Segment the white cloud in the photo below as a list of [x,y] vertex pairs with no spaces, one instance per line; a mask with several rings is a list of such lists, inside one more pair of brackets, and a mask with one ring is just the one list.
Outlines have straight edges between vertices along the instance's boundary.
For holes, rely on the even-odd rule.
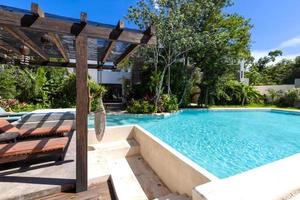
[[285,41],[280,44],[279,47],[280,48],[282,49],[287,48],[300,46],[300,36],[296,37],[295,37]]
[[157,2],[159,0],[153,0],[155,9],[159,9],[159,6]]
[[[285,41],[284,41],[277,46],[276,48],[270,49],[260,50],[256,50],[252,51],[252,55],[255,59],[256,60],[265,56],[267,56],[270,51],[279,50],[283,50],[283,55],[276,58],[275,64],[276,63],[283,59],[287,59],[291,60],[296,58],[294,57],[300,56],[300,50],[295,52],[295,49],[291,51],[291,49],[289,48],[296,47],[300,47],[300,36],[298,36]],[[284,53],[287,52],[291,52],[287,54]],[[292,51],[294,53],[291,53]]]
[[254,60],[258,60],[258,59],[268,55],[268,53],[271,51],[265,50],[261,51],[257,50],[255,50],[251,52],[252,56],[256,59]]

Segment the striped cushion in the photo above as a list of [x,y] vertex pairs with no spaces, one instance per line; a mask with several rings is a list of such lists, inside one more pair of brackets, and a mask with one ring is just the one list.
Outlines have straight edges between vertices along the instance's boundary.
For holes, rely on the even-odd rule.
[[0,142],[3,142],[10,141],[16,138],[20,135],[19,129],[16,128],[12,125],[6,120],[4,119],[0,119]]
[[61,137],[59,138],[55,138],[47,139],[49,138],[44,139],[29,141],[20,142],[7,144],[0,144],[0,158],[13,156],[17,156],[29,154],[44,153],[59,150],[63,150],[67,144],[68,142],[68,137]]
[[72,126],[60,126],[58,127],[43,128],[27,129],[20,129],[20,137],[35,136],[43,136],[55,134],[61,134],[72,131]]
[[20,130],[8,122],[8,121],[4,119],[0,119],[0,134],[6,132],[12,132],[20,134]]

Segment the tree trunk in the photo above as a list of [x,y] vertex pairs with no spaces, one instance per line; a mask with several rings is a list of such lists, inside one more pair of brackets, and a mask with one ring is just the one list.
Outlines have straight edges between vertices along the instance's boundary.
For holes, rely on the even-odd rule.
[[245,95],[242,99],[242,106],[246,105],[245,104],[246,99]]
[[191,72],[189,80],[186,82],[184,90],[180,100],[179,104],[180,106],[183,102],[187,92],[188,86],[190,86],[193,76],[196,70],[196,68],[195,66],[192,70],[192,72]]
[[208,87],[206,87],[205,96],[205,107],[208,107]]
[[168,92],[167,90],[169,96],[171,93],[170,82],[171,70],[169,65],[168,69],[168,73],[167,86]]
[[155,112],[157,112],[158,102],[160,98],[160,94],[162,89],[164,77],[167,69],[168,68],[168,64],[167,66],[165,66],[161,75],[161,78],[158,86],[156,90],[155,106]]

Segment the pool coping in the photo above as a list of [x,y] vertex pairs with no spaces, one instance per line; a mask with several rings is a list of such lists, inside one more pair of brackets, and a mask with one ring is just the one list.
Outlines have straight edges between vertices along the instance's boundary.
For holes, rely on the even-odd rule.
[[239,110],[244,111],[250,110],[253,111],[257,110],[258,111],[282,111],[289,112],[300,113],[300,110],[294,109],[281,108],[263,107],[254,107],[248,108],[244,107],[230,108],[223,107],[225,108],[183,108],[175,112],[165,113],[159,113],[141,114],[137,114],[125,112],[115,113],[107,113],[108,116],[116,116],[120,115],[131,116],[140,117],[147,116],[151,116],[164,117],[162,118],[173,116],[178,114],[184,111],[189,110],[193,110],[208,111],[213,110],[220,111],[224,110],[225,111],[235,111]]
[[193,189],[193,200],[218,200],[220,196],[222,199],[241,200],[264,199],[280,199],[282,200],[294,192],[300,189],[300,179],[300,174],[298,169],[300,166],[300,153],[298,153],[293,155],[274,161],[232,176],[223,179],[215,180],[206,184],[200,185]]

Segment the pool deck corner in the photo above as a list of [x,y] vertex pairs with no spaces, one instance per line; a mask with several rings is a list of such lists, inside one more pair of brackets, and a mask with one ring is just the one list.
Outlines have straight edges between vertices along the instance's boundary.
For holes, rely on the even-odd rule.
[[300,175],[299,171],[300,167],[300,154],[297,154],[280,160],[245,172],[228,178],[212,182],[198,186],[193,190],[193,200],[220,200],[222,199],[239,200],[287,200],[296,195],[294,193],[300,189]]

